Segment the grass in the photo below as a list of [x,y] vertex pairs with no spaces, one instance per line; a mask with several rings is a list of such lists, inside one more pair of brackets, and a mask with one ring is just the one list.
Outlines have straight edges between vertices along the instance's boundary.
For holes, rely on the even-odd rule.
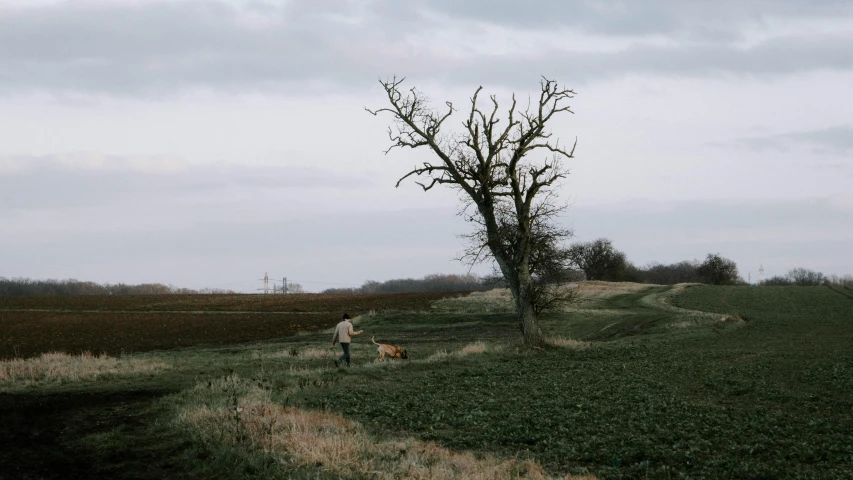
[[[199,386],[185,395],[201,397],[198,407],[183,410],[179,417],[179,422],[197,432],[204,442],[236,445],[249,444],[275,457],[278,462],[299,468],[321,466],[325,471],[348,478],[359,477],[382,479],[444,479],[465,478],[474,480],[499,478],[544,479],[551,478],[532,460],[500,460],[490,455],[476,456],[468,452],[459,453],[440,447],[433,442],[425,442],[409,437],[381,441],[369,434],[360,424],[333,413],[322,411],[307,411],[273,402],[267,388],[231,375],[219,381]],[[229,405],[204,405],[210,397],[204,390],[240,390]]]
[[[119,419],[106,431],[91,431],[55,450],[102,452],[155,449],[174,477],[233,478],[480,478],[546,478],[568,476],[618,478],[851,478],[853,460],[853,298],[825,287],[669,287],[592,283],[581,285],[581,301],[568,310],[543,316],[543,325],[551,340],[543,349],[524,349],[513,316],[500,308],[507,295],[496,292],[440,301],[432,311],[380,311],[356,321],[367,333],[353,342],[353,369],[336,369],[332,363],[340,349],[330,349],[330,331],[305,333],[252,344],[160,351],[126,357],[168,365],[152,373],[40,385],[42,397],[139,390],[163,392],[133,413],[147,418],[146,429],[128,429]],[[370,336],[408,348],[411,360],[377,363]],[[161,478],[163,467],[146,478]]]
[[71,382],[77,382],[104,377],[129,376],[146,373],[150,374],[170,367],[165,363],[149,359],[131,358],[122,359],[105,355],[94,355],[88,352],[77,355],[71,355],[59,352],[45,353],[36,358],[4,360],[0,361],[0,391],[43,387],[49,384],[61,384]]
[[[675,298],[675,309],[661,305],[658,297],[668,289],[655,287],[594,300],[591,307],[621,314],[579,316],[577,311],[546,318],[549,332],[564,332],[596,348],[528,350],[509,347],[498,353],[455,358],[439,367],[414,362],[366,382],[330,384],[327,388],[300,392],[300,403],[311,408],[328,409],[371,425],[412,434],[454,449],[505,455],[529,454],[553,473],[581,473],[585,468],[604,478],[685,476],[703,478],[848,478],[853,461],[853,385],[851,381],[853,317],[848,300],[828,290],[770,290],[743,288],[691,287]],[[744,318],[745,322],[722,321],[734,315]],[[688,321],[690,328],[671,328]],[[705,308],[715,315],[694,313]],[[791,302],[778,302],[783,295],[791,298]]]

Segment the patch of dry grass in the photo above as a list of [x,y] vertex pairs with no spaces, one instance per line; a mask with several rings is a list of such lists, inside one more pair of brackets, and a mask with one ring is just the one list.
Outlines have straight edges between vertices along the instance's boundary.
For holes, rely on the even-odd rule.
[[[463,297],[449,298],[436,301],[433,305],[436,312],[451,313],[511,313],[515,311],[514,303],[509,289],[494,289],[489,291],[473,292]],[[565,294],[574,294],[574,301],[564,308],[568,311],[585,309],[597,302],[615,296],[639,291],[649,287],[649,284],[624,282],[584,281],[577,283],[569,283],[556,286],[557,290]]]
[[683,320],[669,324],[670,328],[687,328],[696,326],[713,324],[718,322],[727,323],[743,323],[746,321],[738,315],[734,314],[722,315],[715,313],[683,308],[672,305],[672,299],[689,288],[698,284],[685,284],[677,284],[665,292],[647,295],[641,298],[641,302],[647,305],[671,311],[680,314]]
[[105,355],[94,355],[88,352],[77,355],[71,355],[59,352],[51,352],[34,358],[22,359],[17,358],[0,362],[0,388],[7,386],[35,386],[52,382],[78,381],[95,378],[106,375],[124,375],[153,372],[171,367],[168,364],[152,360],[129,358],[122,359]]
[[650,285],[646,284],[627,282],[584,281],[577,284],[569,284],[577,287],[577,300],[574,306],[577,308],[584,308],[596,302],[619,295],[634,293],[649,287]]
[[269,353],[257,354],[258,358],[269,359],[300,359],[305,360],[328,359],[336,358],[340,353],[339,349],[333,348],[311,347],[305,348],[292,348]]
[[560,337],[555,337],[550,339],[546,340],[546,343],[556,347],[568,348],[573,349],[579,350],[583,350],[591,347],[592,345],[590,342],[568,338]]
[[[178,421],[198,432],[205,441],[237,445],[248,445],[261,449],[277,458],[283,464],[293,466],[318,466],[337,475],[382,479],[502,479],[506,478],[529,479],[551,479],[536,462],[529,460],[504,460],[489,456],[478,457],[470,453],[450,451],[431,442],[424,442],[411,438],[387,441],[377,441],[370,436],[361,425],[329,412],[306,411],[271,403],[267,397],[267,393],[258,389],[249,389],[244,396],[234,397],[234,402],[227,407],[200,406],[186,409],[179,414]],[[236,377],[229,377],[225,382],[240,382]],[[563,477],[568,478],[594,478],[590,477]]]
[[442,361],[464,357],[469,355],[482,354],[488,351],[491,352],[496,352],[502,350],[504,346],[498,345],[490,345],[482,341],[478,341],[466,345],[455,351],[449,352],[446,350],[441,350],[434,353],[425,359],[424,361],[429,363]]
[[438,312],[451,313],[509,313],[514,311],[514,304],[509,289],[499,289],[477,292],[473,292],[465,296],[459,297],[441,299],[433,303],[434,310]]
[[747,321],[738,315],[732,314],[728,315],[726,315],[721,317],[720,321],[726,323],[744,323]]
[[424,361],[428,363],[437,362],[448,360],[454,357],[454,355],[446,350],[440,350],[427,357]]
[[487,344],[481,341],[477,341],[464,346],[458,351],[458,356],[465,356],[475,354],[480,354],[484,353],[487,349]]
[[300,350],[296,353],[298,358],[307,359],[329,359],[335,357],[339,355],[338,351],[331,348],[324,348],[310,347],[305,349]]

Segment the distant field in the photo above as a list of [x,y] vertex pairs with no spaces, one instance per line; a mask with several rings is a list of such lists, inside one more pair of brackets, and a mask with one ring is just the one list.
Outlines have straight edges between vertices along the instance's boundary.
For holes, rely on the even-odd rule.
[[269,339],[306,331],[328,328],[336,324],[344,311],[354,316],[373,310],[428,310],[432,301],[448,294],[423,293],[416,294],[336,295],[235,295],[67,296],[0,297],[0,358],[27,357],[55,351],[70,353],[85,352],[115,354],[206,345],[224,345]]
[[27,357],[55,351],[78,354],[83,352],[104,353],[112,355],[204,345],[225,345],[270,339],[293,334],[297,332],[329,328],[339,322],[339,316],[332,314],[293,314],[239,313],[220,315],[181,313],[159,314],[129,312],[125,313],[105,313],[40,312],[0,312],[0,358]]
[[177,295],[109,295],[41,296],[0,296],[0,311],[18,309],[129,311],[171,312],[176,311],[235,312],[239,311],[264,312],[348,312],[358,314],[373,310],[429,310],[432,301],[455,295],[447,293],[397,293],[393,294],[300,294],[278,295],[215,294]]

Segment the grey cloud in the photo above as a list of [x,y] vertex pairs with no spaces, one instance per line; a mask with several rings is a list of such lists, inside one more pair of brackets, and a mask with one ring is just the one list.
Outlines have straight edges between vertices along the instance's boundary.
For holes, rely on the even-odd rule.
[[162,205],[200,197],[224,198],[230,194],[268,189],[298,190],[328,188],[341,189],[357,189],[371,186],[373,181],[365,176],[343,175],[318,168],[294,167],[208,165],[184,165],[178,170],[157,171],[136,168],[119,156],[105,156],[106,164],[98,167],[75,166],[62,163],[51,156],[16,158],[18,164],[25,164],[24,168],[0,173],[0,210],[58,209],[140,202]]
[[853,126],[839,126],[823,129],[791,134],[792,140],[812,145],[821,150],[832,153],[845,154],[853,154]]
[[[810,147],[814,153],[845,156],[853,154],[853,126],[847,125],[841,125],[822,129],[744,138],[730,142],[736,146],[742,146],[756,150],[766,150],[789,151],[796,146],[803,146]],[[840,167],[845,166],[849,168],[853,165],[834,164]]]
[[751,48],[741,49],[719,46],[632,47],[626,50],[612,53],[554,53],[531,59],[520,59],[516,62],[496,62],[466,71],[469,76],[480,75],[490,79],[492,74],[512,79],[521,75],[529,76],[529,72],[544,72],[546,76],[564,79],[569,82],[587,82],[605,77],[613,77],[634,73],[674,76],[771,76],[817,70],[847,70],[853,68],[853,56],[847,46],[846,39],[828,36],[810,39],[791,37],[774,39]]
[[65,4],[55,7],[0,13],[0,86],[7,89],[20,89],[29,87],[117,93],[157,94],[186,87],[262,87],[266,84],[321,79],[347,84],[358,73],[348,69],[359,65],[351,62],[343,69],[339,63],[347,58],[346,26],[337,25],[332,29],[318,16],[300,12],[272,11],[264,12],[271,20],[280,21],[282,26],[254,27],[239,24],[240,11],[221,3],[193,1],[170,4],[159,2],[131,7],[118,5],[81,8]]
[[[423,14],[422,3],[293,2],[286,8],[255,2],[237,8],[215,1],[187,1],[183,2],[81,7],[69,3],[51,7],[0,11],[0,91],[42,90],[127,95],[166,95],[194,87],[241,91],[254,90],[299,91],[311,84],[332,85],[336,88],[370,88],[377,77],[397,73],[425,80],[472,83],[499,82],[513,86],[530,84],[530,72],[543,73],[575,84],[633,73],[690,76],[748,75],[778,75],[817,70],[853,68],[848,37],[805,32],[785,38],[775,38],[745,50],[715,37],[736,35],[767,17],[804,15],[849,16],[851,9],[841,2],[829,2],[805,11],[794,2],[764,4],[766,10],[713,5],[714,17],[700,7],[684,7],[681,2],[626,2],[618,8],[604,8],[598,3],[543,2],[552,10],[544,17],[537,8],[518,9],[516,2],[432,2],[428,9],[458,17],[490,20],[501,25],[557,29],[574,26],[598,34],[627,37],[654,34],[671,35],[671,46],[636,45],[615,53],[571,53],[542,50],[523,55],[476,56],[463,59],[448,59],[406,42],[409,34],[431,35],[443,21]],[[678,32],[708,30],[705,41],[695,42]],[[262,24],[253,26],[241,21],[249,13],[253,18]],[[568,44],[579,38],[565,38]]]
[[762,0],[745,2],[738,0],[723,0],[712,2],[688,2],[673,0],[638,0],[627,2],[604,2],[592,0],[543,0],[521,4],[514,0],[432,0],[427,2],[429,9],[450,16],[490,22],[494,24],[539,29],[543,27],[570,27],[594,34],[619,36],[658,35],[689,40],[728,41],[740,39],[746,30],[763,24],[770,20],[792,20],[837,18],[853,15],[853,5],[843,0],[804,2],[797,0]]

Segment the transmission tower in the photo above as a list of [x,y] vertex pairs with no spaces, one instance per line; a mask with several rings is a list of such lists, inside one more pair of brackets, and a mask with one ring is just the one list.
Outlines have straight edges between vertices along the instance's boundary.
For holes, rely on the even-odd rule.
[[764,272],[763,264],[760,264],[758,279],[758,283],[761,283],[764,279]]
[[264,281],[264,294],[268,294],[269,292],[269,280],[267,272],[265,272]]

